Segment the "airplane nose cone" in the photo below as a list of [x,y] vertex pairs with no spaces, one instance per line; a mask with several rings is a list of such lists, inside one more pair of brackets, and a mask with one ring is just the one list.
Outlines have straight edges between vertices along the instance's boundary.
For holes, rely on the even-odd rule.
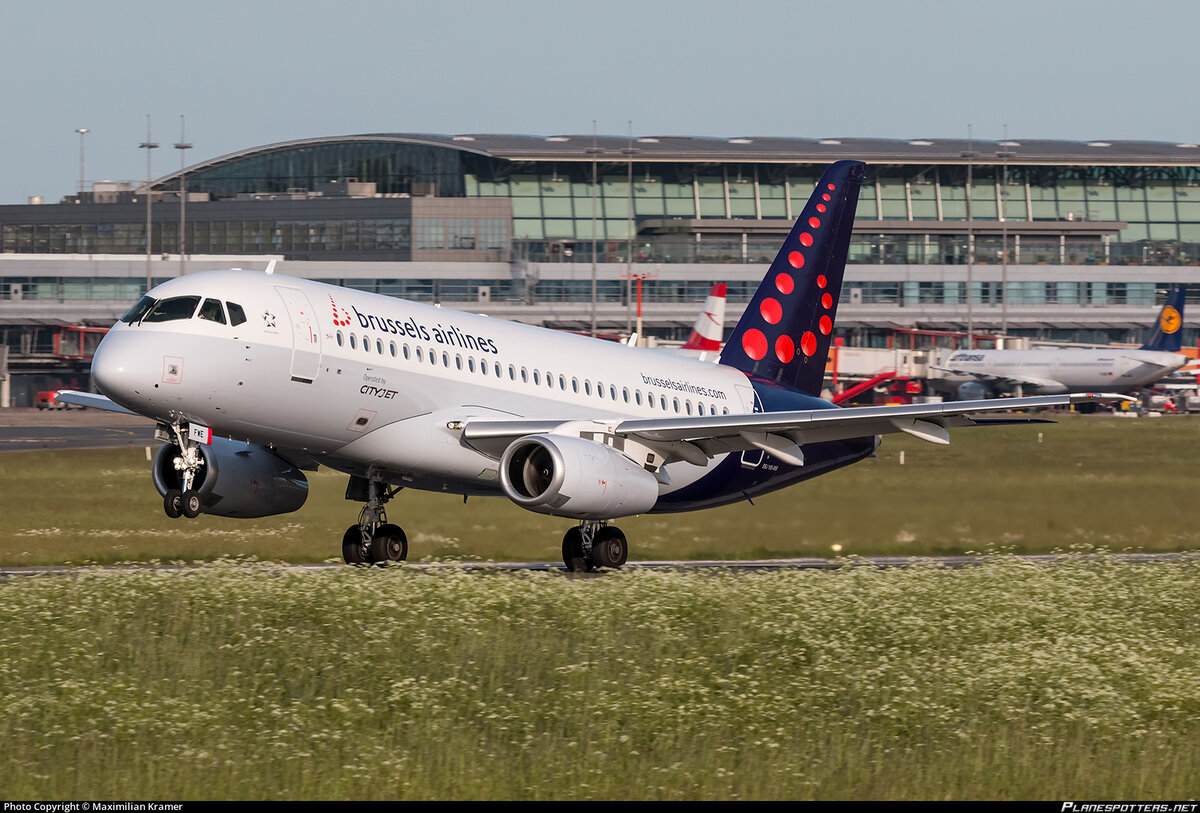
[[100,392],[119,404],[135,410],[139,399],[137,375],[140,367],[137,360],[143,354],[136,346],[135,338],[126,331],[118,329],[109,332],[100,343],[94,354],[92,362],[92,379]]

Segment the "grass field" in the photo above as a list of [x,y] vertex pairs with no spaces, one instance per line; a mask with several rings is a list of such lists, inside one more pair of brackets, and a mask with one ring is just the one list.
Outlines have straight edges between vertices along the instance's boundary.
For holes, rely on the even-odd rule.
[[[343,501],[344,477],[319,473],[308,505],[296,514],[262,520],[166,520],[141,450],[0,454],[0,564],[137,560],[217,560],[184,570],[82,568],[66,576],[10,577],[0,591],[0,799],[795,799],[1190,799],[1200,786],[1200,562],[1127,564],[1095,549],[1191,550],[1200,548],[1192,527],[1191,452],[1200,421],[1087,418],[1052,425],[959,431],[948,449],[889,436],[876,459],[749,504],[706,512],[624,520],[636,558],[829,555],[835,543],[847,554],[1087,549],[1054,566],[997,554],[982,557],[977,567],[770,573],[635,571],[580,578],[557,573],[477,573],[454,567],[293,571],[259,560],[329,559],[358,506]],[[404,492],[392,505],[391,518],[407,526],[414,559],[556,560],[564,522],[523,512],[506,502]]]
[[[738,558],[833,555],[833,544],[845,554],[921,554],[997,550],[1043,552],[1083,544],[1122,550],[1188,550],[1200,548],[1192,454],[1200,439],[1200,418],[1139,419],[1067,416],[1059,424],[956,430],[951,447],[934,446],[905,436],[887,436],[877,458],[748,503],[695,513],[641,516],[620,521],[631,542],[630,560],[672,558]],[[257,521],[204,517],[194,521],[166,519],[152,485],[143,448],[65,452],[16,452],[0,455],[0,566],[133,560],[207,560],[232,555],[291,561],[320,561],[340,556],[340,535],[357,517],[358,504],[344,501],[345,476],[324,470],[311,476],[312,494],[301,512]],[[409,533],[411,559],[557,561],[563,532],[572,523],[527,512],[502,499],[474,499],[406,491],[389,505],[389,517]]]
[[6,799],[521,799],[1042,799],[1133,800],[1195,799],[1200,785],[1200,563],[1125,564],[1105,556],[1045,566],[997,555],[972,568],[759,573],[635,571],[588,579],[553,573],[471,573],[461,569],[350,568],[302,573],[268,565],[226,562],[173,571],[83,569],[69,576],[11,578],[0,592],[0,796]]

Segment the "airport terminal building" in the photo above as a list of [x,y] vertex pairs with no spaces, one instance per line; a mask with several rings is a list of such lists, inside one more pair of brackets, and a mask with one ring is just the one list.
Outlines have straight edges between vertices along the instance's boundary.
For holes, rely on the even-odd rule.
[[[825,166],[844,157],[867,161],[837,329],[848,345],[885,347],[896,341],[965,341],[945,334],[1004,334],[1036,340],[1137,343],[1171,283],[1200,281],[1200,145],[1153,142],[1111,142],[919,140],[374,134],[306,139],[246,149],[148,182],[94,182],[90,190],[56,204],[0,205],[0,326],[11,362],[31,378],[23,393],[63,368],[58,343],[67,326],[108,326],[154,281],[214,267],[273,268],[282,273],[554,327],[616,335],[632,330],[638,284],[646,333],[669,340],[686,333],[712,283],[727,283],[731,328]],[[1200,313],[1186,312],[1184,342],[1195,344]]]

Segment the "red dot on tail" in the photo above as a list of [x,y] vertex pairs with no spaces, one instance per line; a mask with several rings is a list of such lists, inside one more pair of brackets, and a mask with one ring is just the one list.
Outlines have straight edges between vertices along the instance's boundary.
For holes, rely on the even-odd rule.
[[760,314],[764,320],[770,324],[778,324],[782,317],[783,310],[779,301],[773,298],[766,298],[760,304]]
[[801,349],[804,354],[809,357],[813,356],[816,351],[817,345],[817,339],[812,331],[805,332],[801,340]]
[[822,274],[817,276],[816,281],[819,288],[822,289],[826,288],[827,284],[827,279],[825,275]]
[[832,308],[833,303],[833,299],[830,293],[826,293],[822,295],[821,302],[822,306],[827,310]]
[[747,356],[754,360],[760,360],[766,355],[767,349],[767,341],[765,336],[759,329],[751,329],[744,332],[742,341],[743,349]]
[[819,329],[823,335],[829,335],[832,329],[832,321],[829,316],[825,315],[820,317],[819,324]]
[[825,201],[831,201],[831,197],[828,193],[824,193],[821,198]]
[[826,212],[827,208],[822,202],[816,205],[816,210],[821,213]]
[[775,352],[776,356],[782,363],[786,364],[790,362],[795,354],[795,348],[793,340],[788,335],[782,335],[776,340],[775,347]]
[[799,241],[803,246],[808,247],[813,244],[813,238],[811,234],[804,232],[799,235]]
[[835,184],[829,183],[831,184],[827,184],[827,188],[831,191],[835,190],[836,188]]
[[791,266],[797,269],[803,268],[804,263],[804,257],[799,251],[791,251],[788,256],[788,261]]
[[794,289],[794,281],[790,274],[785,273],[781,273],[776,276],[775,281],[776,288],[783,294],[790,294]]
[[821,223],[820,219],[814,216],[810,218],[808,222],[811,228],[816,229],[820,227]]

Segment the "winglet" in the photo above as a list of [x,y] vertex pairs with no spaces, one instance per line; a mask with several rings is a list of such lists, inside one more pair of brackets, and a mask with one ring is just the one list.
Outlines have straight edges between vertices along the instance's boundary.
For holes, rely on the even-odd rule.
[[105,396],[95,393],[67,390],[58,390],[53,398],[56,402],[96,408],[103,410],[117,412],[134,415],[139,414],[117,404]]
[[865,164],[858,161],[837,161],[826,170],[722,352],[720,362],[756,377],[775,381],[815,396],[821,390],[854,219]]

